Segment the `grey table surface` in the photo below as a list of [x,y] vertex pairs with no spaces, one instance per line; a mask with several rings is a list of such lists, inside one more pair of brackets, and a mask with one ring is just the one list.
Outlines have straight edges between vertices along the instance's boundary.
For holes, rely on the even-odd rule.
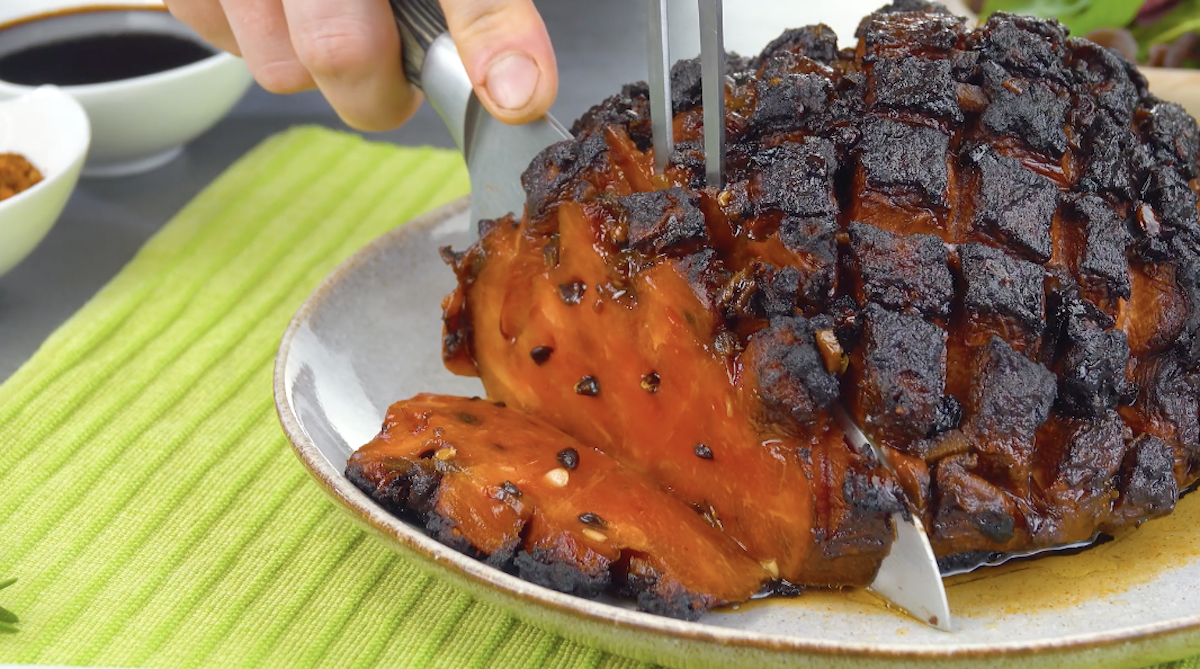
[[[349,131],[319,94],[312,92],[278,97],[255,86],[227,117],[188,146],[180,158],[150,173],[117,179],[83,179],[58,222],[34,253],[7,275],[0,276],[0,382],[9,377],[53,331],[84,304],[132,258],[141,245],[214,178],[266,137],[295,125],[314,124]],[[646,78],[646,51],[642,0],[535,0],[554,42],[560,73],[560,92],[552,112],[567,124],[625,83]],[[756,51],[785,26],[824,21],[848,37],[860,17],[886,0],[844,0],[836,5],[780,0],[754,0],[725,11],[726,45],[733,50]],[[396,131],[367,135],[370,139],[408,145],[453,146],[453,141],[436,113],[426,104],[411,121]],[[689,58],[698,52],[695,0],[671,0],[672,56]]]

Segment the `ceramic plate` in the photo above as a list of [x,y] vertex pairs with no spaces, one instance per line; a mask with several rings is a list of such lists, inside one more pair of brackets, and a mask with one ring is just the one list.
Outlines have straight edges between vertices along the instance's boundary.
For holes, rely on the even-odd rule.
[[275,392],[280,420],[298,455],[322,488],[361,521],[382,534],[403,554],[456,585],[531,622],[575,640],[648,661],[687,667],[770,666],[914,666],[941,659],[940,666],[983,667],[1141,666],[1200,653],[1200,496],[1186,496],[1173,516],[1150,522],[1128,535],[1085,552],[1016,563],[947,579],[956,632],[943,633],[888,610],[863,591],[809,592],[791,600],[769,600],[706,614],[697,624],[638,613],[619,602],[600,602],[571,597],[521,581],[443,546],[381,509],[342,475],[349,454],[376,434],[388,404],[422,391],[482,396],[479,380],[453,376],[443,368],[440,357],[441,299],[454,287],[454,276],[438,257],[439,246],[465,247],[471,238],[465,198],[388,233],[338,267],[300,309],[283,338],[276,365]]

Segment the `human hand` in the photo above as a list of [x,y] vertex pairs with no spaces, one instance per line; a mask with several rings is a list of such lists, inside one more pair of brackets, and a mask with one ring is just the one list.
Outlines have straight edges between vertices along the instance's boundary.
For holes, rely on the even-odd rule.
[[[220,49],[242,56],[259,84],[272,93],[291,93],[318,87],[346,124],[361,130],[386,130],[402,124],[415,112],[422,98],[418,90],[406,81],[401,64],[399,35],[387,0],[165,0],[170,12]],[[531,0],[440,0],[451,32],[478,97],[494,116],[511,124],[537,119],[551,107],[558,83],[555,59],[546,28]]]

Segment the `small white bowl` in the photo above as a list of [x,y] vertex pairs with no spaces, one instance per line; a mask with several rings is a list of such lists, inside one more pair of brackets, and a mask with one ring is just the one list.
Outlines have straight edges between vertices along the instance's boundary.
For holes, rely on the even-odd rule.
[[90,129],[88,118],[83,108],[75,99],[56,88],[47,86],[39,88],[17,99],[0,102],[0,153],[17,153],[22,155],[42,173],[43,180],[29,188],[0,202],[0,275],[5,274],[30,253],[44,237],[61,213],[77,181],[89,147]]
[[[148,171],[169,162],[181,152],[182,146],[208,130],[230,111],[251,84],[252,78],[242,59],[223,53],[219,53],[193,64],[150,75],[104,83],[60,87],[84,106],[90,119],[92,128],[92,147],[83,172],[84,176],[121,176]],[[164,8],[161,0],[126,0],[117,2],[98,0],[3,0],[0,4],[0,25],[79,8],[130,10]],[[128,19],[156,31],[199,39],[192,30],[163,11],[143,12],[127,15]],[[28,94],[35,88],[0,80],[0,100]]]

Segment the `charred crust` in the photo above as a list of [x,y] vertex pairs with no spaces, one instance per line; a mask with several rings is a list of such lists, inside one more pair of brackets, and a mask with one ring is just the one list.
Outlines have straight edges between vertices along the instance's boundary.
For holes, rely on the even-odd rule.
[[1191,188],[1188,183],[1175,169],[1159,165],[1151,170],[1149,179],[1143,190],[1143,200],[1152,207],[1162,227],[1162,231],[1168,238],[1175,234],[1182,234],[1191,239],[1200,238],[1200,224],[1198,224],[1198,196]]
[[1011,319],[1021,324],[1031,332],[1040,333],[1045,324],[1044,271],[1039,265],[1008,256],[1004,252],[980,243],[973,242],[959,246],[960,267],[964,286],[963,297],[965,307],[969,313],[998,316]]
[[842,498],[846,504],[864,511],[884,515],[890,515],[895,513],[908,514],[908,509],[903,492],[894,478],[851,469],[847,471],[842,487]]
[[1153,158],[1156,163],[1174,167],[1182,173],[1185,178],[1192,179],[1200,175],[1200,130],[1195,119],[1176,103],[1158,102],[1147,114],[1143,123],[1143,130],[1149,141]]
[[1144,172],[1150,161],[1148,153],[1129,125],[1120,123],[1105,114],[1099,114],[1084,130],[1082,143],[1083,171],[1078,187],[1081,191],[1089,193],[1109,193],[1125,198],[1133,197],[1138,184],[1142,182]]
[[782,53],[804,56],[823,63],[829,63],[835,60],[838,54],[836,34],[827,25],[818,25],[786,30],[780,36],[769,43],[754,64],[754,69],[759,69],[765,61]]
[[863,223],[851,223],[848,227],[849,242],[847,264],[852,275],[856,275],[859,292],[858,299],[863,303],[874,302],[892,310],[914,310],[929,317],[948,315],[954,292],[953,278],[948,265],[948,252],[941,239],[930,235],[916,235],[900,236]]
[[1065,79],[1064,56],[1066,45],[1066,29],[1057,21],[1041,19],[995,11],[975,35],[978,50],[982,59],[996,63],[1008,71],[1020,73],[1036,78],[1061,81]]
[[827,216],[837,214],[839,210],[834,194],[833,181],[838,165],[834,146],[828,139],[806,138],[800,142],[785,144],[763,152],[751,159],[756,171],[750,186],[761,209],[798,217]]
[[[1082,507],[1090,501],[1096,500],[1107,506],[1111,503],[1110,493],[1113,489],[1114,477],[1121,465],[1126,448],[1124,437],[1124,425],[1116,412],[1108,411],[1097,416],[1095,420],[1073,421],[1075,425],[1066,441],[1065,451],[1056,468],[1054,493],[1071,498]],[[1062,507],[1061,502],[1052,506]]]
[[526,209],[531,219],[538,220],[546,218],[568,194],[568,189],[573,188],[584,173],[607,161],[608,146],[602,134],[589,134],[577,140],[568,140],[551,145],[538,154],[521,177],[522,186],[527,194]]
[[1056,158],[1061,157],[1068,147],[1065,130],[1069,99],[1065,92],[1044,81],[1010,77],[997,63],[986,63],[983,67],[983,89],[991,101],[980,119],[985,129],[998,134],[1006,134],[1023,139],[1034,149]]
[[980,171],[980,185],[974,223],[1001,242],[1012,245],[1033,259],[1043,263],[1049,259],[1053,250],[1050,232],[1052,219],[1058,207],[1059,197],[1058,189],[1048,179],[1029,170],[1017,159],[999,155],[986,144],[969,152],[969,159]]
[[800,74],[786,73],[777,78],[755,81],[756,105],[749,119],[750,129],[761,136],[773,133],[784,133],[802,129],[818,129],[829,115],[832,85],[828,78],[815,74]]
[[1102,284],[1111,297],[1129,298],[1131,290],[1128,267],[1127,252],[1131,239],[1126,223],[1111,204],[1102,198],[1094,196],[1085,196],[1070,202],[1070,208],[1080,217],[1085,233],[1084,250],[1079,262],[1080,281],[1085,284],[1090,281]]
[[628,228],[628,242],[631,247],[648,254],[678,253],[693,250],[707,240],[707,230],[705,218],[696,195],[676,187],[671,189],[632,194],[618,199]]
[[742,359],[746,368],[753,371],[764,408],[772,420],[784,422],[793,431],[804,432],[820,412],[828,408],[838,397],[838,383],[836,378],[826,370],[822,359],[816,348],[814,336],[816,330],[810,322],[801,316],[772,318],[768,327],[754,334],[750,339]]
[[923,196],[930,205],[945,206],[949,175],[946,162],[949,149],[949,137],[940,130],[924,126],[916,126],[877,116],[869,116],[863,121],[862,139],[859,144],[860,158],[869,186],[887,191],[913,192]]
[[1173,509],[1179,493],[1173,469],[1174,463],[1173,450],[1165,441],[1153,435],[1146,434],[1139,437],[1131,444],[1123,460],[1121,470],[1117,478],[1119,497],[1113,514],[1119,522],[1138,522],[1170,513]]
[[637,82],[623,86],[621,93],[610,97],[592,107],[570,127],[572,136],[580,138],[586,135],[598,135],[604,128],[616,126],[625,128],[639,150],[646,151],[652,146],[652,130],[649,112],[649,88],[644,82]]
[[637,593],[636,599],[638,610],[649,613],[689,621],[697,621],[709,607],[710,603],[707,598],[687,591],[681,588],[671,592],[662,593],[651,590],[643,590]]
[[882,58],[875,62],[868,76],[868,82],[875,106],[881,108],[913,111],[951,120],[962,123],[964,117],[958,103],[957,85],[953,78],[953,64],[949,59],[927,60],[909,57]]
[[872,60],[881,55],[905,55],[913,52],[938,54],[948,52],[956,46],[962,36],[964,19],[950,14],[942,5],[907,0],[895,2],[864,18],[856,32],[865,48],[865,60]]
[[[1119,123],[1130,124],[1139,102],[1139,87],[1122,58],[1114,52],[1086,39],[1068,38],[1067,46],[1072,55],[1071,73],[1075,83],[1073,92],[1078,95],[1086,95],[1095,100],[1096,106]],[[1086,103],[1078,102],[1076,111]]]
[[946,363],[946,331],[916,315],[892,312],[872,302],[863,312],[864,326],[860,367],[857,371],[857,405],[866,431],[881,439],[911,439],[924,437],[933,429],[945,389]]
[[524,580],[561,592],[591,599],[608,590],[611,584],[611,577],[608,569],[601,569],[586,571],[551,552],[534,548],[532,551],[521,551],[516,554],[513,565],[518,576]]
[[836,289],[838,252],[837,245],[838,223],[832,216],[812,217],[803,218],[786,216],[781,222],[776,235],[784,247],[799,256],[802,268],[795,268],[797,284],[797,299],[803,304],[823,309]]
[[1190,375],[1180,360],[1174,356],[1164,356],[1142,364],[1139,369],[1142,385],[1139,401],[1142,409],[1151,416],[1169,425],[1169,431],[1160,435],[1175,447],[1177,457],[1181,463],[1195,466],[1200,454],[1200,418],[1197,413],[1197,408],[1200,391],[1195,378]]
[[1131,388],[1125,376],[1130,354],[1125,332],[1115,329],[1105,329],[1109,325],[1104,317],[1086,303],[1079,301],[1068,301],[1060,308],[1063,331],[1061,336],[1065,346],[1059,373],[1060,385],[1060,406],[1067,414],[1088,417],[1098,417],[1121,404],[1129,404]]
[[972,385],[967,407],[971,428],[974,433],[996,439],[1009,437],[1021,440],[1031,440],[1035,432],[1048,418],[1057,394],[1057,377],[1041,364],[1033,361],[1017,352],[1006,342],[998,337],[994,337],[979,351],[978,377],[988,379],[989,383]]

